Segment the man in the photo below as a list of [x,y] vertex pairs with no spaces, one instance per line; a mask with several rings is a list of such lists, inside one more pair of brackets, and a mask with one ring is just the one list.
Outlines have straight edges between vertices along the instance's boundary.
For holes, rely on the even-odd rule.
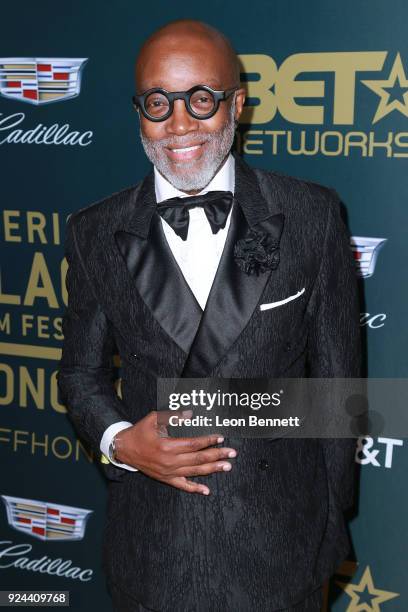
[[[231,150],[235,129],[245,101],[236,54],[222,34],[201,22],[181,20],[161,28],[146,41],[136,62],[136,104],[144,149],[155,168],[142,182],[72,215],[67,229],[66,252],[69,265],[67,280],[69,303],[64,320],[64,344],[58,382],[68,410],[79,432],[108,458],[109,502],[104,542],[104,562],[116,610],[222,611],[320,610],[323,583],[347,555],[350,547],[342,513],[353,503],[354,440],[292,439],[221,439],[216,435],[182,438],[163,437],[156,416],[156,382],[159,377],[265,378],[270,377],[346,377],[359,375],[359,309],[352,256],[336,193],[328,188],[272,172],[252,169]],[[117,396],[112,383],[112,356],[117,349],[122,364],[122,399]],[[281,307],[261,309],[260,304],[283,301]]]

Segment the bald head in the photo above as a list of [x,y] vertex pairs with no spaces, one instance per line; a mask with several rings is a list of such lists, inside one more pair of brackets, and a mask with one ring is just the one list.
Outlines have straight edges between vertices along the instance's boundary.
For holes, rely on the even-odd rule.
[[[164,86],[165,74],[160,75],[155,68],[154,73],[155,78],[162,79],[162,83],[152,83],[151,77],[153,68],[164,59],[173,60],[178,70],[182,72],[188,72],[192,63],[198,61],[203,64],[203,78],[208,80],[210,70],[214,72],[213,81],[219,80],[218,88],[222,89],[240,84],[240,70],[237,56],[228,38],[214,27],[199,21],[186,19],[171,22],[154,32],[144,43],[137,58],[135,67],[136,87],[139,93],[151,87]],[[198,82],[206,83],[204,79]]]
[[[245,100],[245,90],[240,87],[240,71],[237,55],[226,37],[214,28],[202,22],[184,19],[172,22],[157,30],[143,44],[136,62],[136,91],[139,96],[152,89],[148,99],[149,109],[167,110],[162,120],[146,112],[146,102],[142,100],[137,107],[142,143],[146,154],[155,167],[173,186],[187,193],[196,193],[209,183],[221,166],[226,160],[233,144],[236,124],[241,114]],[[191,109],[191,97],[180,100],[180,96],[166,101],[160,89],[170,92],[188,92],[193,89],[197,108],[205,108],[213,102],[213,113],[201,118]],[[208,88],[225,93],[212,99]]]

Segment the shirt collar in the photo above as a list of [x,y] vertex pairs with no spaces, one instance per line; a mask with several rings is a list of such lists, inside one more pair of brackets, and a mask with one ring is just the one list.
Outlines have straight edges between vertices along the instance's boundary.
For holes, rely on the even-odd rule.
[[[209,191],[230,191],[234,194],[235,182],[235,160],[230,152],[225,162],[206,187],[202,190],[197,195],[205,194]],[[175,197],[186,197],[189,195],[177,189],[164,177],[160,173],[155,166],[154,169],[154,181],[155,185],[156,201],[160,202],[167,199]]]

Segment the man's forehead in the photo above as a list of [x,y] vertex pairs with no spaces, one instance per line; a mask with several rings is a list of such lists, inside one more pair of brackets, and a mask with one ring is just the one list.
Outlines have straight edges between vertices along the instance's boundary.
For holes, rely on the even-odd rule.
[[150,69],[146,64],[146,69],[140,71],[138,80],[139,86],[145,89],[149,89],[153,87],[159,87],[171,91],[182,91],[187,90],[196,85],[200,84],[207,85],[215,89],[222,89],[230,85],[230,78],[225,74],[215,65],[204,66],[200,65],[187,67],[183,62],[180,69],[177,61],[164,63],[158,62]]
[[165,75],[157,77],[156,78],[152,77],[144,79],[141,83],[141,87],[145,90],[155,88],[160,88],[169,91],[186,91],[197,85],[205,85],[210,87],[215,90],[221,90],[225,87],[220,80],[213,78],[209,78],[204,75],[194,78],[182,78],[172,79]]

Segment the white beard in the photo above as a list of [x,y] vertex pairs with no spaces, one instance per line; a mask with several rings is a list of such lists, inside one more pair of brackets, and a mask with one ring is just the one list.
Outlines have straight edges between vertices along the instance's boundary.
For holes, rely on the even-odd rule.
[[[218,131],[205,136],[206,148],[200,160],[200,169],[194,172],[195,160],[179,162],[171,162],[163,151],[163,146],[177,146],[181,148],[184,144],[192,145],[203,141],[203,136],[200,132],[195,135],[190,134],[184,138],[184,143],[182,137],[173,137],[159,140],[155,140],[145,137],[140,129],[140,135],[143,147],[147,157],[162,175],[177,189],[185,192],[202,190],[212,179],[231,148],[234,140],[235,132],[235,97],[234,97],[226,125]],[[173,171],[174,166],[184,169],[182,174]]]

